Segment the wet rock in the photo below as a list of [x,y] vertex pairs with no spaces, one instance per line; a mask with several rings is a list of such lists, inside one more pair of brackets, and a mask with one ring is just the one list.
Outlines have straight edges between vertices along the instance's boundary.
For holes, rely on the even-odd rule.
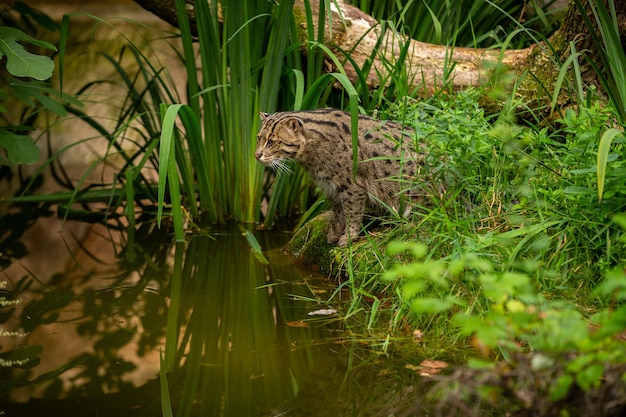
[[318,268],[324,271],[330,271],[334,256],[331,250],[336,246],[327,244],[327,233],[333,214],[330,212],[324,212],[311,220],[297,230],[287,245],[286,249],[289,254],[294,257],[299,265],[309,268]]

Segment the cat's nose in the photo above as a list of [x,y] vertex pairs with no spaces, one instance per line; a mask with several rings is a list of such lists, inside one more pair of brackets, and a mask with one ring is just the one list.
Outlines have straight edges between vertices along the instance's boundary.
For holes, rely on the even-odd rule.
[[255,153],[255,157],[257,160],[261,160],[260,159],[262,155],[262,152],[259,150],[258,149]]

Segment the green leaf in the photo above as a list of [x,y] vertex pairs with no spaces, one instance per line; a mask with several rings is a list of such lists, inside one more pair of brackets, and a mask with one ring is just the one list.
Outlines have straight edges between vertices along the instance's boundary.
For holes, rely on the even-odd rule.
[[481,341],[485,345],[489,347],[493,347],[497,346],[502,341],[507,339],[508,335],[507,330],[498,325],[494,323],[485,323],[486,325],[475,330],[477,339]]
[[31,164],[37,162],[39,158],[39,148],[35,147],[33,139],[29,136],[16,134],[5,128],[0,128],[0,148],[6,149],[8,159],[11,164]]
[[488,370],[496,368],[494,363],[490,361],[477,358],[469,358],[468,361],[467,366],[472,369],[477,370]]
[[594,340],[600,340],[604,338],[610,338],[617,334],[621,333],[626,327],[626,305],[624,305],[609,315],[607,319],[603,322],[598,330],[591,335]]
[[606,172],[611,144],[615,137],[623,133],[622,131],[614,128],[612,128],[605,131],[600,140],[597,155],[597,173],[598,195],[599,201],[602,201],[606,176]]
[[403,290],[403,296],[407,299],[412,298],[413,296],[426,290],[426,285],[423,280],[410,280],[404,285]]
[[169,386],[168,382],[164,357],[162,352],[158,352],[160,353],[160,372],[159,372],[161,400],[161,409],[163,417],[173,417],[173,413],[171,401],[169,393]]
[[[58,91],[41,82],[15,82],[11,84],[14,96],[29,106],[34,107],[37,101],[43,105],[45,109],[54,113],[59,116],[64,117],[67,113],[62,104],[51,97],[60,95]],[[68,95],[64,95],[65,99],[73,104],[81,105],[82,104]]]
[[433,314],[442,312],[450,309],[454,305],[454,301],[450,299],[443,300],[441,299],[430,297],[425,297],[421,298],[418,298],[414,300],[411,306],[411,310],[416,313],[421,314],[425,313],[428,314]]
[[434,13],[432,9],[428,6],[428,5],[424,0],[424,5],[428,11],[432,20],[433,26],[434,31],[433,32],[434,39],[433,43],[437,44],[441,44],[442,42],[442,36],[443,32],[441,23],[437,17],[436,13]]
[[174,232],[176,241],[180,242],[184,241],[183,216],[181,206],[181,201],[179,175],[177,170],[175,144],[176,121],[179,113],[190,106],[179,104],[170,105],[162,104],[160,108],[162,119],[162,129],[159,147],[159,173],[158,194],[157,217],[157,224],[160,228],[165,198],[166,184],[169,184],[169,194],[171,202],[171,210],[174,226]]
[[[624,292],[626,289],[626,274],[621,266],[616,268],[613,268],[606,271],[606,277],[604,281],[597,286],[594,290],[594,294],[606,296],[617,295]],[[618,297],[618,301],[619,300],[623,299]]]
[[573,376],[569,374],[564,374],[559,377],[555,385],[550,386],[550,399],[554,401],[558,401],[566,396],[574,380]]
[[473,316],[469,314],[465,313],[458,313],[454,316],[453,320],[457,325],[461,327],[461,333],[467,336],[471,335],[486,325],[484,321],[479,317]]
[[428,250],[426,246],[422,244],[413,242],[406,242],[394,241],[389,243],[387,247],[387,253],[392,256],[395,255],[403,254],[406,252],[410,252],[416,260],[423,258],[428,252]]
[[39,80],[45,80],[51,78],[54,68],[54,62],[50,57],[33,54],[27,51],[18,41],[26,42],[53,50],[57,50],[54,46],[48,42],[40,41],[27,35],[19,29],[7,27],[0,27],[0,60],[5,54],[7,57],[6,69],[13,75],[17,77],[30,77]]
[[600,384],[600,379],[603,375],[604,369],[602,365],[597,363],[594,363],[578,372],[576,375],[576,381],[579,386],[585,391]]
[[270,265],[268,260],[263,253],[262,249],[260,245],[254,235],[250,231],[246,229],[240,224],[237,225],[242,234],[244,235],[250,246],[256,259],[263,265]]

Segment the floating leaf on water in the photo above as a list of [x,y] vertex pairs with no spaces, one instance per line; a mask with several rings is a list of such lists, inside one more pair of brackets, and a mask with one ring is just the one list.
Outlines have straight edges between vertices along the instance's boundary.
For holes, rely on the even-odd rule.
[[405,368],[416,372],[421,376],[429,377],[441,372],[441,370],[449,366],[447,362],[436,360],[424,360],[418,366],[411,364],[405,365]]
[[335,309],[317,309],[319,310],[312,311],[308,313],[309,316],[322,315],[331,315],[337,313],[337,310]]
[[309,325],[305,322],[300,320],[301,321],[297,321],[287,322],[286,325],[290,327],[307,328],[308,326]]
[[422,361],[419,365],[426,368],[438,369],[442,369],[448,367],[449,365],[447,362],[438,360],[427,360],[429,359]]

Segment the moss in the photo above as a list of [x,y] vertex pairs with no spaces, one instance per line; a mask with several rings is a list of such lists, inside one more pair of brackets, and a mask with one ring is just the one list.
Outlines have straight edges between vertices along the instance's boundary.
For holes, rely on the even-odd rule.
[[[539,44],[535,46],[525,62],[525,68],[527,72],[517,90],[517,96],[526,97],[527,101],[525,104],[534,109],[545,108],[551,104],[554,87],[561,68],[561,63],[554,61],[558,58],[563,62],[569,54],[569,48],[566,38],[565,40],[558,31],[549,39],[549,45],[543,44]],[[566,89],[561,89],[558,99],[557,105],[563,105],[571,102],[571,97]]]
[[293,12],[294,19],[299,41],[303,43],[306,43],[308,39],[307,22],[306,14],[302,9],[298,7],[294,7]]
[[326,241],[326,237],[329,224],[332,218],[332,213],[326,212],[316,217],[297,230],[287,245],[287,250],[290,255],[294,256],[299,264],[303,266],[310,267],[314,266],[329,272],[333,257],[330,250],[335,246],[329,245]]

